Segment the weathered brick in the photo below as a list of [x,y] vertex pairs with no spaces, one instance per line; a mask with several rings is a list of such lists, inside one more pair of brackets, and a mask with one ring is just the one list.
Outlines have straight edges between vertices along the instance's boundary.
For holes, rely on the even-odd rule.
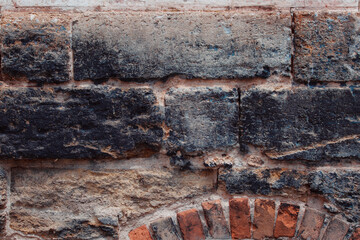
[[167,147],[169,152],[174,154],[178,151],[185,152],[192,152],[219,149],[235,146],[238,142],[238,131],[239,117],[238,94],[237,89],[225,90],[218,88],[173,88],[165,95],[165,118],[166,124],[170,129],[169,136],[167,139]]
[[159,151],[162,140],[163,131],[161,127],[163,117],[156,102],[155,96],[152,90],[147,88],[123,90],[119,88],[107,87],[66,88],[4,88],[0,90],[0,158],[54,159],[61,158],[77,159],[106,158],[122,158],[140,156],[147,157]]
[[313,209],[307,208],[306,208],[304,216],[298,234],[300,239],[309,240],[317,240],[319,237],[325,218],[325,214]]
[[290,13],[273,13],[262,11],[250,11],[240,12],[236,11],[212,12],[154,12],[125,12],[121,14],[101,13],[79,16],[73,27],[74,75],[76,80],[89,79],[106,79],[112,77],[124,79],[136,79],[163,78],[173,74],[183,74],[190,78],[238,78],[267,77],[274,73],[289,75],[289,70],[291,54],[291,46]]
[[274,233],[274,237],[278,238],[281,237],[294,237],[296,230],[297,221],[300,208],[299,206],[283,203],[281,203],[279,209],[275,225]]
[[275,219],[275,202],[271,200],[260,199],[256,199],[255,201],[254,212],[253,233],[253,239],[264,239],[267,237],[272,237],[273,235]]
[[313,89],[309,88],[300,88],[291,90],[277,90],[255,89],[242,92],[241,99],[241,117],[242,129],[241,142],[264,147],[266,154],[273,159],[282,160],[291,160],[296,159],[312,161],[318,161],[335,159],[354,158],[360,159],[360,123],[358,120],[360,116],[360,89],[356,88],[317,88]]
[[329,224],[327,227],[323,237],[322,240],[343,240],[348,231],[350,226],[349,225],[349,224],[339,219],[335,218],[329,223]]
[[2,70],[5,76],[4,80],[17,80],[25,77],[28,81],[35,82],[40,84],[45,83],[56,83],[65,82],[70,79],[69,75],[70,71],[69,63],[70,43],[70,18],[67,14],[52,13],[48,12],[44,13],[26,12],[6,12],[3,16],[1,29],[3,46],[2,51]]
[[151,236],[149,232],[149,231],[145,225],[142,226],[135,229],[130,232],[129,231],[129,236],[130,240],[152,240]]
[[206,170],[193,172],[175,171],[162,169],[144,170],[117,170],[113,169],[96,171],[76,169],[31,169],[13,168],[11,172],[11,192],[10,227],[14,230],[29,234],[41,235],[44,239],[89,239],[89,235],[94,239],[118,239],[117,233],[118,227],[111,221],[106,221],[98,216],[103,215],[117,219],[120,229],[130,221],[153,212],[161,206],[173,204],[183,199],[189,199],[201,195],[214,189],[214,182],[216,178],[216,172]]
[[360,228],[356,228],[358,229],[355,229],[352,235],[351,240],[360,240]]
[[6,216],[6,212],[2,211],[1,213],[0,211],[0,237],[5,237],[6,235],[6,224],[7,220]]
[[203,202],[202,205],[207,224],[209,228],[209,231],[212,237],[216,239],[226,239],[230,238],[230,234],[227,221],[226,221],[221,204],[221,200],[217,200],[213,201]]
[[360,80],[359,54],[360,38],[358,32],[358,28],[359,16],[355,13],[343,11],[341,12],[295,12],[294,17],[294,36],[295,48],[294,67],[295,79],[302,82],[321,81],[356,81]]
[[232,239],[244,239],[251,238],[251,231],[250,233],[251,225],[250,208],[249,204],[249,200],[246,198],[237,198],[229,200],[230,227]]
[[167,218],[163,218],[155,221],[150,224],[150,229],[152,230],[153,234],[155,240],[179,240],[181,239],[179,234],[170,216]]
[[189,209],[191,210],[184,211],[177,214],[177,217],[180,229],[181,232],[184,240],[205,240],[205,237],[203,228],[199,215],[198,211],[195,209]]

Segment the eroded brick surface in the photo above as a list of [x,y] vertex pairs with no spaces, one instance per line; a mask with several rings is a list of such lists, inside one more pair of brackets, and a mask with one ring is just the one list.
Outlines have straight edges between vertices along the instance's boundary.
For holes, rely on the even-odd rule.
[[359,53],[360,40],[358,32],[359,30],[359,16],[355,13],[343,11],[339,12],[295,12],[294,35],[295,50],[294,67],[295,79],[302,82],[319,81],[355,81],[360,80]]
[[271,237],[273,236],[275,220],[275,202],[271,200],[257,199],[255,201],[254,212],[253,233],[253,238],[256,239],[263,239],[267,237]]
[[355,230],[352,235],[351,240],[360,240],[360,228],[359,228],[355,229]]
[[246,198],[236,198],[230,200],[229,203],[230,224],[231,232],[231,237],[234,239],[243,239],[250,238],[251,236],[250,227],[251,229],[251,222],[250,211],[249,200]]
[[13,168],[11,176],[11,194],[10,227],[14,230],[29,234],[40,235],[47,239],[88,239],[89,235],[96,239],[117,239],[118,224],[121,229],[130,221],[153,212],[161,206],[173,204],[180,200],[189,199],[204,194],[214,188],[213,179],[216,175],[210,171],[186,172],[156,169],[150,170],[114,170],[104,171],[53,169],[31,169]]
[[237,89],[226,90],[219,88],[172,88],[165,96],[165,115],[166,124],[170,129],[169,136],[167,139],[167,147],[170,154],[174,154],[178,151],[189,153],[193,152],[220,149],[224,149],[235,146],[238,142],[239,126],[238,128],[239,118],[238,93]]
[[41,83],[59,83],[68,81],[70,78],[70,67],[69,63],[70,59],[70,16],[65,14],[58,13],[20,12],[7,12],[3,15],[1,32],[2,34],[2,70],[5,75],[4,80],[17,80],[24,78],[32,82]]
[[155,221],[150,224],[150,229],[152,230],[153,234],[155,240],[181,240],[180,235],[177,230],[170,216],[167,218],[163,218]]
[[277,90],[273,91],[260,88],[241,92],[241,115],[242,131],[241,140],[242,142],[264,147],[267,155],[271,158],[279,160],[305,160],[317,162],[325,160],[351,158],[360,158],[360,145],[359,141],[360,127],[360,122],[358,121],[360,110],[360,91],[356,88],[300,88],[292,90]]
[[344,238],[347,233],[349,229],[349,224],[339,219],[336,219],[336,218],[332,220],[327,227],[324,235],[322,239],[323,240],[333,240],[344,239]]
[[133,230],[129,233],[129,236],[130,240],[152,240],[151,236],[149,232],[149,231],[145,225],[142,226]]
[[0,90],[0,127],[1,131],[0,138],[0,158],[50,159],[65,158],[73,159],[96,158],[121,158],[141,156],[147,157],[157,152],[160,148],[163,132],[161,126],[163,118],[157,105],[155,96],[152,90],[147,88],[123,90],[119,88],[107,87],[67,88],[5,88]]
[[161,78],[174,74],[183,74],[188,77],[203,78],[237,78],[268,77],[274,72],[285,75],[289,75],[291,51],[290,24],[290,14],[264,12],[260,11],[229,12],[160,12],[124,12],[120,14],[104,13],[85,15],[80,15],[78,20],[74,23],[73,31],[74,71],[76,80],[90,79],[99,80],[114,77],[125,79],[138,79]]
[[299,231],[298,235],[300,239],[311,240],[317,240],[319,237],[325,218],[325,214],[318,211],[314,209],[306,208],[305,212]]
[[202,206],[206,220],[209,230],[211,236],[216,239],[226,239],[230,238],[230,234],[227,221],[226,221],[221,204],[221,200],[216,200],[214,201],[202,202]]
[[202,223],[200,219],[198,211],[195,209],[189,209],[191,210],[184,211],[177,214],[178,223],[184,240],[205,240],[205,237],[203,228]]
[[275,225],[274,233],[274,237],[278,238],[279,237],[294,237],[300,208],[299,206],[283,203],[281,203],[279,209]]

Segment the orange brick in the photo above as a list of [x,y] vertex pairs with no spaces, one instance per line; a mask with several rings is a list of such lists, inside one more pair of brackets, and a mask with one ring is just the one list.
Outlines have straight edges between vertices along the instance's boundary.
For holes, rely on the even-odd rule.
[[358,229],[355,229],[354,233],[352,235],[351,240],[360,240],[360,228],[356,228]]
[[299,212],[300,208],[299,206],[283,203],[281,203],[276,221],[274,233],[274,237],[278,238],[279,237],[293,237],[295,234],[298,217]]
[[129,236],[130,240],[152,240],[152,238],[149,231],[145,225],[142,226],[135,229],[130,232],[129,231]]
[[181,232],[184,240],[205,240],[205,237],[203,227],[197,210],[196,209],[192,209],[190,210],[184,211],[177,214],[177,217],[180,229]]
[[202,205],[207,224],[209,228],[209,231],[212,237],[218,239],[228,239],[230,238],[230,234],[227,222],[224,215],[220,200],[215,200],[217,201],[213,201],[203,202]]
[[256,199],[255,202],[254,217],[253,230],[253,238],[256,239],[263,239],[267,237],[272,237],[273,235],[275,219],[275,202],[271,200]]
[[247,198],[239,198],[237,199],[232,199],[229,201],[230,219],[231,235],[233,239],[238,239],[251,238],[251,231],[250,233],[251,226],[251,222],[250,211],[249,202]]

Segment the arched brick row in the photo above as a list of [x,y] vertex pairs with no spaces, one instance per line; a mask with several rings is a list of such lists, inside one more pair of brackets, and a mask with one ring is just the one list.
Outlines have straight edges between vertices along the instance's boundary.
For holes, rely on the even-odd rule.
[[[256,199],[254,202],[254,215],[252,220],[250,213],[250,203],[248,198],[234,198],[229,200],[229,225],[226,219],[224,213],[220,200],[208,201],[202,203],[202,208],[211,239],[256,239],[277,238],[286,237],[300,239],[318,239],[326,221],[330,216],[313,208],[305,207],[303,218],[299,218],[300,206],[281,202],[277,210],[275,200],[263,199]],[[171,217],[162,218],[152,222],[148,226],[144,225],[129,232],[129,236],[130,240],[205,240],[206,238],[199,211],[196,209],[191,209],[177,213],[177,223],[179,228],[176,227]],[[348,223],[338,218],[334,217],[329,221],[323,234],[321,240],[343,240],[351,227]],[[353,232],[351,240],[360,240],[360,227]],[[301,221],[298,232],[296,232],[298,221]],[[176,230],[180,228],[180,233]]]

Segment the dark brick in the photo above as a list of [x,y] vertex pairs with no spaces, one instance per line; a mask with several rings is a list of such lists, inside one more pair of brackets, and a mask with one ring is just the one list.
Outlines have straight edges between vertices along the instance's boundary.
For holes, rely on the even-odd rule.
[[349,225],[348,223],[339,219],[334,218],[329,224],[327,227],[323,237],[322,240],[343,240],[348,231],[350,226]]
[[119,158],[139,156],[149,156],[157,152],[160,148],[163,132],[161,127],[162,119],[159,108],[156,104],[156,100],[152,90],[143,88],[139,89],[132,89],[124,91],[118,88],[106,87],[87,87],[83,88],[49,88],[44,89],[32,88],[8,88],[0,90],[0,158],[26,158],[43,159],[68,158],[72,159],[87,158]]
[[68,81],[70,69],[69,65],[70,41],[70,17],[64,14],[54,13],[7,12],[2,19],[2,41],[3,45],[2,52],[2,69],[5,76],[4,80],[17,80],[25,77],[28,81],[35,82],[40,84],[45,83],[59,83]]
[[217,200],[213,201],[203,202],[202,205],[207,224],[209,228],[209,231],[212,237],[216,239],[228,239],[230,238],[230,234],[227,221],[226,221],[221,204],[221,200]]
[[243,92],[241,98],[241,111],[242,133],[241,142],[264,147],[267,155],[273,159],[284,160],[298,159],[302,160],[315,161],[350,158],[356,158],[360,159],[360,144],[359,140],[360,128],[360,90],[356,88],[326,88],[322,89],[299,88],[291,90],[277,90],[275,91],[256,89]]
[[343,12],[295,12],[294,17],[294,34],[295,50],[294,67],[295,79],[300,82],[329,81],[356,81],[360,80],[360,69],[359,64],[360,58],[359,53],[360,41],[357,23],[359,19],[357,13]]
[[172,89],[166,94],[165,101],[166,110],[165,114],[166,124],[170,129],[169,136],[167,140],[167,147],[169,152],[174,153],[178,151],[189,153],[199,151],[222,149],[234,146],[238,143],[239,123],[238,96],[237,89],[228,90],[224,90],[220,88],[181,88],[179,89]]
[[237,199],[233,199],[229,200],[229,209],[230,221],[231,235],[232,239],[246,239],[251,238],[251,220],[250,211],[249,200],[246,198],[235,198]]
[[184,211],[177,214],[177,217],[180,229],[181,232],[184,240],[205,240],[205,237],[203,228],[198,211],[195,209],[189,209],[191,210]]
[[73,32],[74,70],[75,80],[89,79],[98,80],[113,77],[125,79],[138,79],[163,78],[173,74],[183,74],[190,78],[237,78],[268,77],[273,73],[289,75],[291,48],[290,14],[278,13],[271,13],[264,11],[233,12],[123,12],[122,14],[100,13],[82,16],[74,23]]
[[170,216],[169,218],[163,218],[153,222],[150,225],[150,229],[152,230],[153,234],[155,240],[179,240],[181,239],[179,234]]
[[279,209],[275,225],[274,233],[274,237],[276,238],[283,237],[294,237],[300,208],[299,206],[283,203],[281,203]]

